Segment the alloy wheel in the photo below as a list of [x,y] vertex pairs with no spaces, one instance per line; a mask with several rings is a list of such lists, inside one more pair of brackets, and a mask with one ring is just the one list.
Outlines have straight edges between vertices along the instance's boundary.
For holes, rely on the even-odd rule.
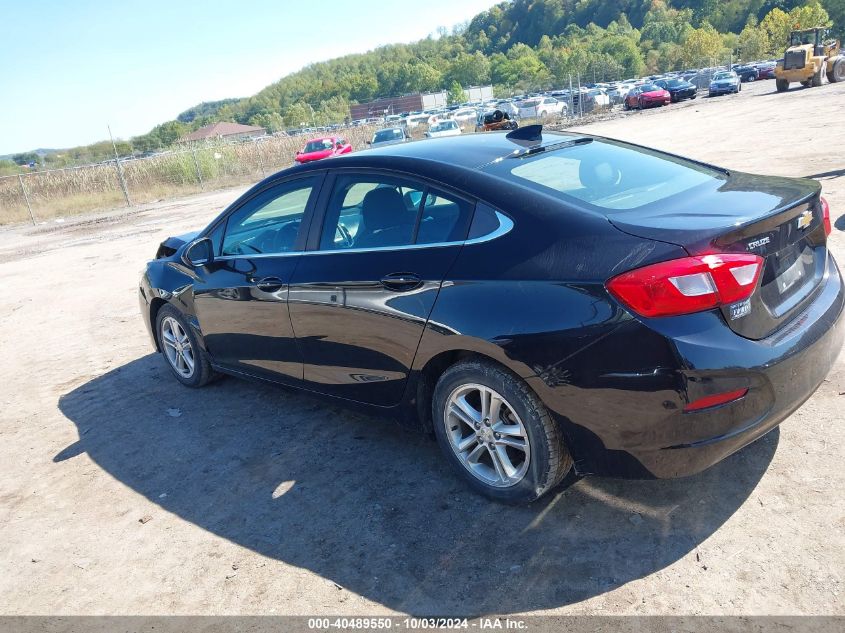
[[463,466],[480,481],[493,487],[504,488],[516,485],[526,476],[530,461],[530,444],[526,429],[513,407],[495,390],[479,384],[467,384],[457,387],[450,395],[446,404],[444,422],[449,444]]
[[195,362],[194,352],[190,339],[182,326],[175,318],[168,316],[163,319],[161,325],[161,341],[168,361],[177,374],[185,378],[189,378],[194,374]]

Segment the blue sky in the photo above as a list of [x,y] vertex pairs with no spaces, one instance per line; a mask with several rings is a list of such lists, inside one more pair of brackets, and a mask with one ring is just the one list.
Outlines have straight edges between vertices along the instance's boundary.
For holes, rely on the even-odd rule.
[[0,0],[0,41],[4,50],[0,58],[0,155],[43,147],[59,148],[91,143],[108,137],[107,124],[118,138],[127,138],[145,132],[201,101],[247,96],[307,64],[395,42],[408,42],[426,37],[440,26],[450,27],[497,3],[493,0],[429,0],[407,3],[370,0],[244,0],[237,2],[170,0],[28,0]]

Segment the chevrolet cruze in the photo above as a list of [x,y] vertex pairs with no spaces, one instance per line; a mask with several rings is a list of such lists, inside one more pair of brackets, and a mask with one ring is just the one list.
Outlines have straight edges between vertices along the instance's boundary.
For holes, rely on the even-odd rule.
[[549,133],[533,125],[508,133],[489,133],[401,144],[287,169],[255,185],[200,232],[163,241],[140,282],[141,313],[174,379],[189,387],[201,387],[221,373],[298,387],[336,402],[355,404],[434,434],[453,470],[475,489],[501,502],[530,502],[556,486],[568,472],[625,477],[675,477],[699,472],[770,431],[800,406],[823,380],[843,344],[843,280],[826,244],[831,228],[829,210],[816,181],[740,173],[594,135]]

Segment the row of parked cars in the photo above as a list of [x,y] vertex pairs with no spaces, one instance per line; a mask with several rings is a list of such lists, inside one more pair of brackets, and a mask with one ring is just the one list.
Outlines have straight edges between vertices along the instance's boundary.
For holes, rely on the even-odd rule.
[[[385,128],[376,131],[368,145],[372,147],[390,145],[411,140],[412,130],[427,125],[424,136],[430,138],[460,135],[464,129],[474,127],[475,131],[510,130],[517,128],[520,120],[561,118],[570,114],[584,113],[621,104],[625,110],[640,110],[695,98],[705,89],[710,97],[741,92],[743,82],[774,78],[775,59],[755,63],[735,64],[730,68],[718,67],[675,71],[643,78],[592,84],[579,88],[524,94],[509,98],[475,102],[389,116],[377,121],[385,124]],[[350,152],[353,147],[339,135],[310,139],[296,156],[296,162],[304,163]]]

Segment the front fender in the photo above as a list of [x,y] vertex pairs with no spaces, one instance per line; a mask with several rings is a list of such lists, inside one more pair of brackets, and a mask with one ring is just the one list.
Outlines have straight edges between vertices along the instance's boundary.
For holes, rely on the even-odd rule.
[[192,271],[180,263],[169,260],[156,260],[149,262],[139,284],[139,298],[141,313],[156,350],[160,351],[157,338],[154,333],[155,315],[163,304],[168,303],[172,305],[182,313],[194,329],[200,342],[204,346],[201,332],[194,308],[193,295],[193,283],[196,277]]

